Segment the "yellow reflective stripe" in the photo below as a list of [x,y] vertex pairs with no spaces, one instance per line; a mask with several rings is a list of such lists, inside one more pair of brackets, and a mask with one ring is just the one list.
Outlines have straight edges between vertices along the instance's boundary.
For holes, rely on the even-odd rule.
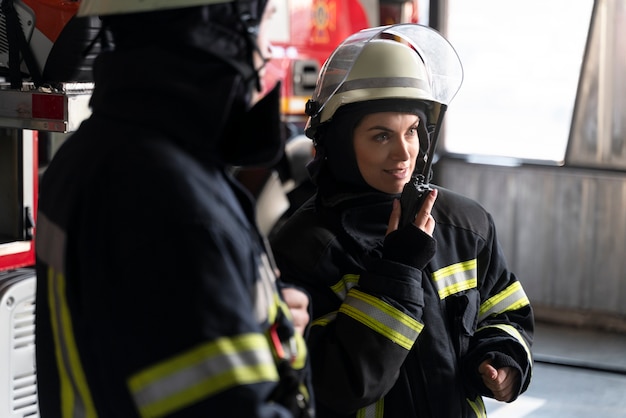
[[292,368],[299,370],[304,368],[306,364],[307,352],[307,346],[303,336],[300,333],[296,332],[294,338],[296,346],[296,350],[297,354],[294,360],[293,359],[291,364]]
[[487,418],[487,412],[485,407],[484,402],[481,396],[478,396],[475,401],[469,400],[471,399],[466,399],[466,400],[476,415],[477,418]]
[[[283,341],[285,350],[291,358],[291,367],[295,369],[302,369],[306,365],[307,351],[306,343],[301,334],[296,331],[292,337],[287,341]],[[276,303],[279,308],[274,309],[277,313],[279,309],[289,320],[293,325],[293,318],[288,305],[278,297],[276,293]],[[269,340],[270,345],[274,343]]]
[[335,320],[338,311],[334,311],[316,319],[311,322],[311,326],[325,326],[329,323]]
[[360,277],[360,275],[350,274],[346,274],[341,278],[339,282],[331,286],[331,290],[342,300],[347,296],[348,291],[356,285],[357,285]]
[[518,309],[525,306],[529,305],[529,300],[524,291],[520,282],[514,282],[502,291],[488,299],[481,305],[479,315],[479,321],[481,321],[488,317],[488,316]]
[[48,285],[48,300],[50,308],[52,330],[55,343],[56,360],[59,372],[62,418],[98,418],[89,389],[80,360],[73,332],[70,311],[67,305],[65,294],[66,281],[63,274],[55,272],[54,268],[49,267],[47,279]]
[[[301,335],[296,331],[292,337],[285,341],[281,341],[284,350],[290,359],[292,368],[297,369],[301,369],[306,365],[307,350],[306,343]],[[275,301],[276,305],[273,310],[276,312],[281,311],[289,320],[293,325],[293,318],[290,310],[288,306],[276,293]],[[268,337],[268,341],[271,347],[274,343]],[[274,316],[274,321],[277,321]],[[275,352],[274,348],[272,351]]]
[[517,329],[510,325],[506,324],[495,324],[479,328],[477,331],[480,331],[491,328],[496,328],[501,330],[508,334],[517,340],[519,343],[525,350],[527,354],[527,357],[529,364],[532,364],[532,356],[530,348],[526,342],[526,341],[522,336]]
[[353,318],[398,344],[405,349],[410,350],[424,326],[414,319],[388,304],[379,299],[353,288],[349,291],[346,299],[342,305],[339,311]]
[[[330,287],[330,288],[341,300],[345,300],[350,289],[357,285],[361,275],[353,274],[346,274],[335,284]],[[326,326],[330,322],[335,320],[337,312],[334,311],[316,319],[311,322],[311,326]]]
[[373,404],[368,406],[357,411],[356,418],[384,418],[384,398],[383,398]]
[[454,264],[441,269],[432,273],[432,278],[438,291],[439,296],[442,300],[451,295],[466,290],[477,287],[477,263],[476,259],[466,261]]
[[222,338],[203,345],[144,370],[134,375],[129,379],[128,384],[142,417],[159,417],[169,414],[217,393],[236,386],[270,381],[274,382],[278,381],[278,374],[266,338],[261,334],[246,334],[230,338]]
[[37,257],[48,266],[47,277],[48,291],[47,295],[50,313],[50,319],[55,348],[56,361],[59,375],[61,412],[63,418],[96,418],[97,415],[77,349],[71,318],[71,313],[66,298],[66,279],[64,274],[65,260],[66,236],[65,231],[58,225],[50,221],[44,213],[38,213],[36,249]]

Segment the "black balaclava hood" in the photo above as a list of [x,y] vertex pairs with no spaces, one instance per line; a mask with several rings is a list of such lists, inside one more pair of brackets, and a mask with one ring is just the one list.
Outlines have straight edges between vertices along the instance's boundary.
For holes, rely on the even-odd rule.
[[339,108],[331,120],[324,125],[319,127],[314,141],[316,150],[315,158],[307,167],[311,177],[323,194],[332,194],[338,192],[367,192],[378,191],[366,183],[359,170],[353,145],[353,136],[354,130],[363,117],[371,113],[388,112],[396,112],[416,114],[419,118],[418,133],[420,141],[420,151],[417,158],[416,171],[420,171],[424,164],[424,157],[430,141],[426,125],[426,103],[412,100],[396,99],[382,99],[345,105]]
[[[198,70],[193,72],[187,67],[184,72],[176,70],[177,63],[166,63],[165,67],[172,69],[167,78],[178,83],[194,83],[203,91],[216,73],[212,69],[221,62],[225,70],[218,70],[223,84],[215,88],[213,92],[225,101],[220,105],[214,103],[210,92],[206,97],[206,110],[221,113],[221,120],[211,128],[212,138],[221,141],[216,151],[214,143],[200,143],[203,139],[199,137],[193,147],[195,152],[210,153],[226,164],[236,166],[270,166],[280,159],[284,146],[284,139],[280,125],[280,88],[279,84],[253,106],[248,105],[254,89],[260,90],[259,68],[254,68],[253,53],[258,50],[257,40],[258,28],[268,0],[250,0],[151,12],[107,16],[103,18],[103,29],[111,34],[115,50],[128,54],[137,51],[164,51],[163,60],[178,56],[182,65],[194,65]],[[106,41],[106,34],[100,33],[100,41]],[[198,74],[203,68],[208,70],[205,76]],[[218,93],[218,89],[229,91],[226,95]],[[232,74],[232,78],[224,77],[227,72]],[[157,81],[155,87],[162,88]],[[186,81],[182,78],[193,76]]]

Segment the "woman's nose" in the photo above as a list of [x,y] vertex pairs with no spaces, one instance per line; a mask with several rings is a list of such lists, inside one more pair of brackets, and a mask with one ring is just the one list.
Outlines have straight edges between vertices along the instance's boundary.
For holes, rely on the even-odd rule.
[[403,140],[399,140],[395,142],[392,152],[392,157],[397,160],[404,161],[410,159],[410,146],[408,142]]

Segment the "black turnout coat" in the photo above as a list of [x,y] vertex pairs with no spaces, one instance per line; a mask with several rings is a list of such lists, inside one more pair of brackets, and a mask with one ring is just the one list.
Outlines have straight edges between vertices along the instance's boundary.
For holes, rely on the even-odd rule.
[[[202,64],[184,55],[156,48],[102,53],[95,64],[95,88],[91,101],[93,113],[63,145],[42,177],[37,226],[37,273],[36,344],[39,403],[42,417],[98,417],[292,417],[283,401],[293,389],[291,377],[306,370],[306,351],[303,339],[293,335],[289,313],[280,297],[264,243],[254,223],[254,202],[229,174],[222,138],[233,143],[239,138],[226,135],[224,125],[242,80],[231,68],[212,59]],[[288,340],[290,365],[289,379],[283,379],[284,348],[277,347]],[[287,383],[278,394],[279,381]]]
[[486,417],[482,396],[493,396],[479,378],[478,365],[490,357],[496,367],[509,366],[518,370],[521,380],[515,397],[525,391],[531,379],[531,344],[534,326],[533,312],[520,282],[507,267],[491,216],[476,202],[440,187],[432,214],[437,223],[433,234],[437,251],[425,233],[411,225],[383,243],[392,205],[391,198],[378,193],[359,195],[335,195],[329,198],[313,198],[299,209],[272,239],[272,249],[283,279],[307,290],[313,299],[313,320],[308,341],[312,362],[318,414],[326,418],[367,416],[389,418],[428,417],[433,418]]

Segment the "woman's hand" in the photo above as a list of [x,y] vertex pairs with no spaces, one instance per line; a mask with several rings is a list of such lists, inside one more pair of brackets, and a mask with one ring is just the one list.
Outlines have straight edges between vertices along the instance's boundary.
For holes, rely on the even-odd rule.
[[[433,189],[425,200],[423,206],[418,212],[415,219],[414,224],[416,226],[430,236],[432,236],[436,223],[431,213],[433,207],[438,193],[437,189]],[[394,199],[392,212],[390,218],[386,234],[387,234],[398,229],[401,213],[401,206],[398,199]]]
[[309,299],[307,294],[298,289],[291,287],[285,287],[281,289],[282,296],[285,302],[289,307],[293,321],[294,327],[299,334],[304,336],[304,332],[310,320],[308,311]]
[[488,359],[480,364],[479,370],[482,380],[485,385],[493,394],[496,400],[506,402],[512,400],[519,385],[519,372],[515,368],[509,367],[505,367],[498,369],[494,368]]

